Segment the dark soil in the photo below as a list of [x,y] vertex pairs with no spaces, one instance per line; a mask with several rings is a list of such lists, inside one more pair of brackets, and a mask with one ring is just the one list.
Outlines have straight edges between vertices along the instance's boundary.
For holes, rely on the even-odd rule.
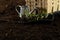
[[40,24],[34,23],[36,24],[21,24],[18,22],[17,22],[19,18],[19,17],[14,15],[10,15],[6,16],[6,14],[1,16],[0,19],[0,40],[60,40],[60,14],[58,17],[58,13],[53,15],[55,15],[55,20],[49,24]]

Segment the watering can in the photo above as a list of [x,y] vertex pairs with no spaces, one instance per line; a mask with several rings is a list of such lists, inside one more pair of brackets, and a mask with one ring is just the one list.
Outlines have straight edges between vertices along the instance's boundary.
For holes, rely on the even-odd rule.
[[23,6],[17,5],[16,10],[20,18],[22,18],[23,15],[25,15],[25,17],[29,17],[27,16],[32,13],[36,8],[30,11],[28,6]]

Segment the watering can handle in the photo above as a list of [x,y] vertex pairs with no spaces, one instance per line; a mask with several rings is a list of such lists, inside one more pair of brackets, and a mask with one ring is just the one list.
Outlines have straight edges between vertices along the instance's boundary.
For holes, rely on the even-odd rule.
[[17,5],[15,9],[17,12],[20,18],[21,18],[23,13],[22,6],[18,5]]
[[20,10],[18,11],[17,7],[19,7],[19,9],[22,8],[20,5],[17,5],[16,8],[15,8],[18,14],[20,13]]

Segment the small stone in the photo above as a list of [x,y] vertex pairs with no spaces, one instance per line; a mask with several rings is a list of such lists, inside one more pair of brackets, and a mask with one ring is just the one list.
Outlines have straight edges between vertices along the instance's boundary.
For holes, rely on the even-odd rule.
[[8,6],[9,5],[5,5],[6,9]]
[[5,33],[6,38],[8,35],[8,33]]

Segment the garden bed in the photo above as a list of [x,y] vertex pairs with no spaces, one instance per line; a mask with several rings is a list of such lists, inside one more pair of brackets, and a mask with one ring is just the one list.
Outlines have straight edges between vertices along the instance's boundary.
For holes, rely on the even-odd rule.
[[35,19],[35,17],[30,18],[32,19],[28,18],[22,18],[16,21],[16,22],[21,23],[42,23],[40,24],[45,23],[43,24],[52,23],[50,22],[54,21],[54,15],[50,14],[49,14],[47,18],[37,19],[39,20]]

